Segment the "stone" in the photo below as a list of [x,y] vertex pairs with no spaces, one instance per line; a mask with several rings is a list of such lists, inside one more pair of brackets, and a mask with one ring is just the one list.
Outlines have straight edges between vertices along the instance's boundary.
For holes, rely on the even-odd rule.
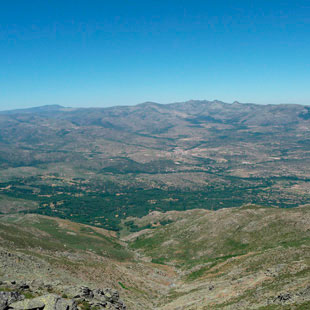
[[24,298],[23,297],[20,293],[16,292],[0,292],[0,310],[4,310],[5,309],[11,304],[15,302],[20,301]]
[[118,291],[114,290],[112,292],[112,300],[113,302],[117,302],[119,299],[119,295]]
[[93,289],[94,298],[99,299],[105,298],[104,297],[105,295],[103,290],[101,289],[95,289],[94,291]]
[[37,298],[33,298],[35,299],[28,299],[10,304],[10,308],[14,309],[15,310],[26,310],[39,309],[43,309],[45,306],[44,302],[41,300]]
[[24,283],[22,283],[19,285],[19,289],[24,290],[26,290],[30,288],[28,284]]
[[56,303],[55,310],[77,310],[77,304],[74,300],[70,299],[69,299],[59,298]]
[[89,288],[85,286],[81,286],[77,294],[75,294],[74,298],[78,298],[83,297],[88,299],[92,299],[94,296],[94,295],[93,291]]
[[13,303],[9,306],[14,310],[32,310],[36,309],[53,310],[77,310],[77,305],[75,301],[70,299],[66,299],[62,298],[57,295],[53,294],[48,294],[43,296],[42,296],[31,299],[27,299],[19,302]]
[[279,294],[275,299],[275,301],[284,302],[285,302],[291,299],[292,297],[290,293],[282,293],[284,294]]
[[0,310],[3,310],[7,308],[8,304],[7,298],[6,300],[3,296],[0,295]]
[[126,310],[126,307],[123,301],[119,299],[117,303],[114,304],[114,307],[119,310]]
[[214,285],[212,284],[210,285],[209,286],[209,291],[212,291],[214,289]]

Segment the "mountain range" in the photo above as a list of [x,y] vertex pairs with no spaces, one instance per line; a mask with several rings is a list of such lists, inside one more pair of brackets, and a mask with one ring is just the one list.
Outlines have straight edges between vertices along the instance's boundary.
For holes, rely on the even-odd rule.
[[[11,305],[42,303],[46,295],[72,307],[77,302],[80,310],[118,309],[124,305],[115,290],[119,291],[128,309],[187,310],[249,310],[308,310],[310,305],[310,107],[298,105],[262,105],[193,100],[165,105],[149,102],[134,106],[123,106],[108,108],[68,108],[57,105],[0,112],[0,309],[3,297],[22,287],[23,301]],[[92,299],[79,299],[76,288],[83,285],[82,292],[103,292],[96,305]],[[111,291],[117,297],[113,302]]]
[[234,103],[230,104],[217,101],[192,101],[162,105],[150,102],[134,106],[123,106],[108,108],[66,108],[56,105],[0,113],[0,212],[27,210],[50,216],[55,216],[118,231],[122,220],[130,216],[144,216],[153,211],[184,210],[198,208],[213,210],[253,203],[266,206],[293,207],[309,203],[310,155],[310,107],[298,105],[262,105]]

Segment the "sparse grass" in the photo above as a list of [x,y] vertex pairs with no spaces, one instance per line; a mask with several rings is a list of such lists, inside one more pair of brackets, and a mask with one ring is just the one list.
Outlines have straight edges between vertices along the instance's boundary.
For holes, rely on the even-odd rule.
[[[148,256],[152,258],[154,262],[158,261],[162,261],[169,265],[172,261],[175,266],[181,267],[184,270],[200,265],[215,261],[224,261],[234,257],[246,255],[250,252],[252,257],[256,252],[256,254],[280,247],[284,249],[295,248],[299,248],[302,246],[309,245],[310,236],[310,232],[305,232],[303,227],[295,226],[294,221],[290,221],[290,215],[300,211],[286,210],[275,208],[270,209],[262,207],[257,208],[251,207],[246,208],[235,209],[225,213],[215,213],[208,215],[212,218],[217,217],[217,221],[210,223],[207,216],[203,217],[203,212],[193,213],[183,218],[180,226],[178,220],[164,227],[158,227],[150,232],[144,234],[135,239],[129,246],[133,249],[137,249],[143,252]],[[195,279],[199,277],[204,273],[205,267],[203,269],[192,274],[188,279]],[[236,220],[230,225],[231,220],[236,216]],[[270,217],[266,223],[265,216]],[[305,213],[309,209],[301,211]],[[287,213],[287,217],[282,216]],[[200,230],[195,230],[196,226]],[[253,267],[255,268],[253,259]]]
[[[114,239],[97,233],[93,233],[93,230],[86,228],[83,233],[77,233],[60,227],[55,219],[37,218],[40,219],[33,222],[27,221],[20,226],[18,226],[22,223],[16,224],[12,221],[8,224],[2,224],[0,221],[0,235],[13,242],[16,246],[24,248],[30,247],[35,248],[40,247],[47,250],[60,250],[65,251],[70,249],[77,251],[88,251],[93,252],[99,255],[107,256],[119,260],[127,260],[131,258],[131,254],[125,249]],[[31,232],[32,227],[38,230],[36,234]],[[45,234],[41,236],[40,231],[44,232]]]
[[35,295],[33,293],[29,292],[24,292],[23,294],[26,299],[30,299],[35,298]]
[[0,287],[0,291],[5,292],[9,292],[13,291],[13,289],[8,287]]
[[0,213],[6,214],[9,213],[16,213],[22,211],[26,211],[35,209],[39,206],[37,202],[30,200],[12,197],[11,197],[7,195],[0,194]]
[[88,301],[79,301],[78,304],[81,310],[91,310],[91,306]]
[[257,309],[259,310],[309,310],[310,308],[310,301],[307,301],[300,304],[292,303],[294,304],[284,305],[272,305],[264,306]]

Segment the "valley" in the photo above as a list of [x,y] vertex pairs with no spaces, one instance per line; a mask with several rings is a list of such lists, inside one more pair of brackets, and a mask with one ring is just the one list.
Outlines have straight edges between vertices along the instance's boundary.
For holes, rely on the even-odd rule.
[[185,210],[199,208],[214,210],[251,203],[267,206],[288,208],[309,204],[310,156],[310,120],[308,107],[296,105],[262,105],[234,103],[229,104],[218,101],[188,101],[188,102],[164,105],[149,103],[126,107],[74,109],[57,106],[49,106],[0,113],[0,212],[7,213],[7,201],[15,200],[13,209],[68,219],[116,231],[120,230],[120,222],[130,216],[144,216],[153,211]]
[[[218,101],[189,101],[164,105],[153,103],[100,109],[90,108],[81,109],[58,106],[46,106],[30,109],[0,112],[0,292],[10,292],[17,287],[30,287],[24,293],[26,302],[41,302],[45,294],[56,294],[58,302],[78,301],[80,310],[96,310],[102,302],[112,309],[124,309],[123,300],[128,309],[185,310],[249,310],[307,310],[310,306],[310,111],[306,105],[262,105],[234,103],[230,104]],[[75,299],[80,286],[84,293],[96,292],[106,301]]]

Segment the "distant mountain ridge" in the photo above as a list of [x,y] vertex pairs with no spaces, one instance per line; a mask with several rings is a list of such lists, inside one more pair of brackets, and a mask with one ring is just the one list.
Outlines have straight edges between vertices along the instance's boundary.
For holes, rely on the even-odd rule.
[[54,105],[46,105],[34,107],[29,108],[17,109],[10,110],[0,111],[0,114],[7,114],[26,113],[37,113],[51,111],[58,111],[66,108],[62,106],[56,104]]
[[305,105],[293,103],[267,104],[243,103],[238,101],[234,101],[230,103],[215,99],[216,100],[197,100],[191,99],[191,100],[169,103],[161,103],[150,101],[140,103],[133,105],[119,105],[103,107],[91,107],[93,106],[85,107],[69,107],[57,104],[44,105],[25,108],[14,109],[4,110],[0,111],[1,114],[6,114],[28,112],[53,111],[57,110],[70,109],[78,110],[93,109],[112,109],[117,108],[144,107],[151,106],[162,107],[166,106],[167,107],[172,107],[176,108],[178,106],[187,105],[191,105],[193,106],[201,104],[213,104],[236,105],[242,105],[247,106],[245,105],[262,106],[301,106],[306,107],[309,105]]
[[[0,115],[31,114],[39,114],[47,118],[52,117],[74,121],[74,118],[81,116],[90,120],[96,120],[112,117],[115,122],[124,121],[120,118],[131,116],[136,118],[142,122],[146,118],[153,123],[155,121],[143,114],[147,113],[160,114],[164,118],[169,113],[170,118],[165,121],[182,121],[187,117],[182,117],[181,113],[185,113],[192,117],[197,115],[210,117],[205,120],[218,120],[222,122],[233,122],[237,123],[266,125],[267,121],[274,121],[282,125],[288,122],[294,122],[310,118],[310,107],[296,104],[261,105],[250,103],[238,103],[240,102],[227,103],[216,100],[212,101],[204,100],[190,100],[190,101],[167,104],[161,104],[153,102],[147,102],[132,106],[95,107],[83,108],[69,108],[58,105],[48,105],[31,108],[5,111],[0,112]],[[99,121],[95,122],[99,126]],[[137,119],[132,120],[136,123]],[[89,121],[89,125],[93,124]]]

